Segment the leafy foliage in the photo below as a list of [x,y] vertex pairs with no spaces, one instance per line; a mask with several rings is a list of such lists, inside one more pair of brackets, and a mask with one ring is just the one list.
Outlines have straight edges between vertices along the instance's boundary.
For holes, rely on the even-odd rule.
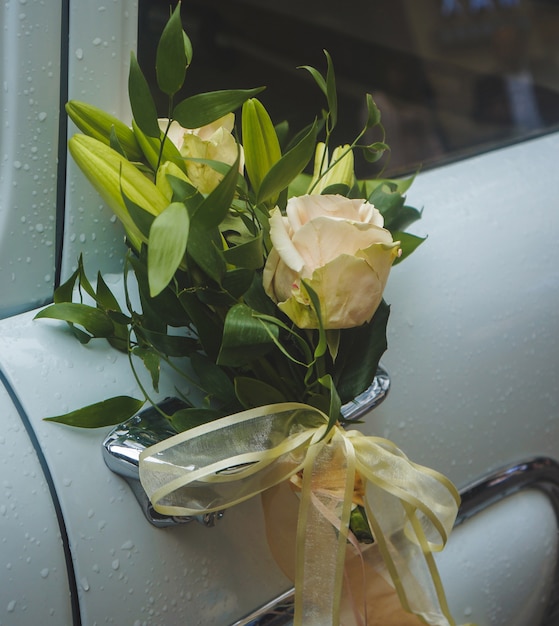
[[[374,162],[387,148],[379,110],[370,94],[364,96],[368,114],[364,128],[351,143],[335,148],[331,161],[327,155],[340,114],[333,61],[326,51],[326,72],[303,65],[325,97],[325,110],[305,128],[292,132],[285,123],[274,124],[263,103],[255,98],[264,87],[195,94],[175,104],[174,99],[185,83],[194,58],[191,44],[182,26],[179,1],[165,28],[157,48],[156,73],[158,87],[168,100],[168,118],[158,120],[154,96],[133,54],[128,83],[133,120],[131,128],[93,106],[73,101],[66,106],[69,115],[83,133],[70,139],[70,150],[79,166],[124,224],[130,248],[125,260],[126,289],[129,275],[134,274],[141,306],[134,306],[128,292],[122,306],[99,274],[95,286],[88,281],[80,258],[76,272],[55,292],[54,303],[36,316],[66,321],[82,343],[101,337],[129,355],[132,367],[145,366],[155,390],[159,388],[162,364],[169,364],[183,379],[176,391],[185,403],[168,417],[173,428],[183,430],[240,409],[289,400],[308,403],[328,413],[331,426],[341,419],[340,406],[370,386],[385,347],[389,308],[383,301],[370,321],[356,328],[324,329],[318,295],[304,282],[300,296],[307,299],[319,326],[314,329],[298,328],[263,291],[263,270],[272,249],[269,217],[275,206],[284,209],[289,197],[295,194],[336,193],[373,202],[384,218],[384,225],[401,242],[402,260],[424,240],[404,231],[422,214],[406,204],[404,195],[412,181],[369,180],[354,181],[353,154]],[[152,396],[142,387],[143,400],[120,396],[50,419],[75,426],[100,427],[127,418]],[[241,108],[241,142],[228,126],[233,112]],[[360,142],[370,128],[378,128],[380,140],[366,146]],[[203,406],[194,406],[189,400],[191,388],[202,391]],[[183,357],[189,358],[189,367],[183,367]]]

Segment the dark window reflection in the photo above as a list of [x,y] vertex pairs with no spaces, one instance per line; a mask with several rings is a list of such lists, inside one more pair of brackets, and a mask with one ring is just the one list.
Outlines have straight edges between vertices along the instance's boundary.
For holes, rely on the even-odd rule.
[[[294,133],[316,116],[323,105],[322,95],[308,74],[296,66],[309,64],[324,69],[323,48],[333,56],[338,82],[342,123],[335,138],[338,144],[352,139],[362,126],[364,94],[370,91],[381,108],[392,155],[385,165],[387,174],[394,175],[509,142],[550,129],[559,122],[559,2],[553,0],[352,0],[342,3],[337,0],[183,0],[184,27],[194,43],[195,57],[183,96],[211,89],[269,86],[261,98],[276,123],[287,118]],[[156,43],[169,12],[169,0],[140,0],[139,60],[147,72],[153,67]],[[167,114],[162,101],[161,115]]]

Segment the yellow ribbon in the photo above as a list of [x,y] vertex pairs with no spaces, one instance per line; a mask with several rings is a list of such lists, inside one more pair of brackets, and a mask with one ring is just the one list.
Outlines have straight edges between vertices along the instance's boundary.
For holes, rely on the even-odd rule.
[[295,604],[295,626],[340,626],[340,604],[353,495],[356,476],[360,476],[365,484],[364,503],[371,531],[403,608],[434,626],[456,626],[447,605],[443,588],[432,553],[443,548],[454,523],[459,503],[459,495],[451,482],[438,472],[413,463],[392,442],[335,426],[328,431],[328,418],[315,408],[299,403],[281,403],[241,412],[179,434],[144,450],[140,457],[140,480],[155,509],[166,515],[196,515],[226,509],[258,494],[302,471],[302,479],[296,545]]

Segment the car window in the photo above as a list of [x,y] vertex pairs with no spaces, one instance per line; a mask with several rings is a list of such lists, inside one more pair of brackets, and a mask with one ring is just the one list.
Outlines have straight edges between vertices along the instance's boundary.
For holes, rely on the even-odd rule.
[[[276,123],[286,117],[297,130],[322,109],[322,96],[307,73],[296,67],[307,64],[324,69],[323,49],[329,50],[334,62],[344,125],[338,129],[339,144],[352,139],[362,127],[365,115],[364,92],[372,93],[381,110],[391,152],[382,163],[385,173],[392,175],[415,170],[544,132],[559,122],[559,2],[546,0],[354,0],[342,6],[337,0],[283,0],[277,3],[260,0],[191,0],[183,3],[183,21],[196,51],[184,95],[203,90],[268,85],[262,99]],[[140,0],[139,59],[148,72],[154,65],[155,45],[169,9],[167,0]]]

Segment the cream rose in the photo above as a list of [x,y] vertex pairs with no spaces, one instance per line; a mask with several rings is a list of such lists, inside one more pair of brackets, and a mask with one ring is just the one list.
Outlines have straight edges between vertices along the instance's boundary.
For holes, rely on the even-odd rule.
[[272,248],[264,269],[263,280],[265,291],[286,315],[300,328],[318,328],[318,321],[302,281],[306,282],[318,295],[323,323],[326,330],[356,327],[370,321],[380,303],[391,265],[399,252],[399,242],[394,242],[389,231],[383,228],[383,217],[373,205],[361,199],[349,199],[339,195],[308,195],[292,198],[288,201],[285,218],[277,208],[271,212],[270,220]]
[[[242,147],[238,145],[232,134],[234,123],[234,113],[229,113],[223,117],[203,127],[195,129],[185,129],[175,121],[171,123],[168,133],[168,137],[175,145],[186,160],[186,168],[188,177],[193,185],[202,193],[209,194],[219,183],[224,176],[207,164],[198,162],[189,159],[202,159],[216,161],[231,165],[236,161],[238,149],[241,149],[241,163],[239,169],[241,174],[244,166],[242,155]],[[165,129],[168,119],[159,119],[160,128]]]

